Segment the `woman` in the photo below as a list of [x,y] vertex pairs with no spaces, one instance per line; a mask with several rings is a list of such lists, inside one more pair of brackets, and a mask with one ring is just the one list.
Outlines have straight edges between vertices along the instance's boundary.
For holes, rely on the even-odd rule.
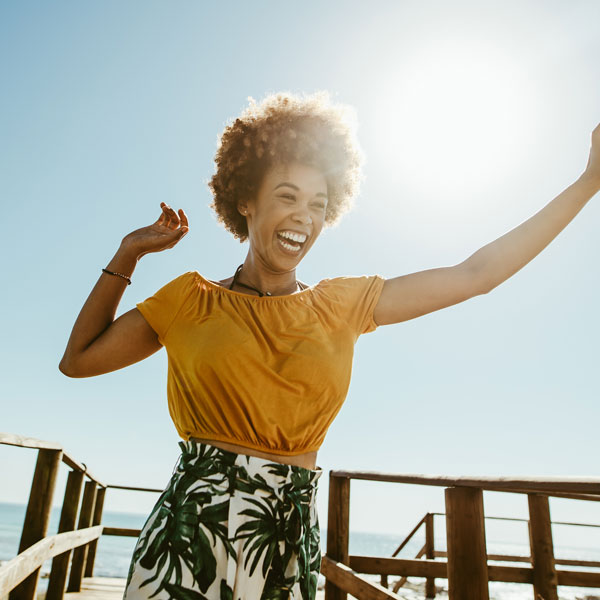
[[86,377],[113,371],[148,357],[164,345],[168,353],[168,402],[182,451],[171,478],[142,529],[130,564],[125,598],[207,598],[212,599],[315,598],[321,555],[315,496],[322,470],[316,464],[317,451],[346,396],[350,378],[354,344],[359,336],[381,326],[411,319],[490,291],[533,259],[574,217],[600,187],[600,125],[594,130],[588,166],[580,177],[536,215],[455,266],[433,269],[385,280],[379,275],[325,279],[312,287],[296,280],[296,268],[325,227],[336,223],[357,191],[362,160],[349,107],[332,104],[326,92],[309,95],[272,94],[257,105],[253,100],[242,115],[223,131],[215,160],[217,169],[210,182],[216,216],[239,241],[249,240],[248,256],[230,277],[214,282],[193,271],[183,274],[115,320],[116,308],[138,260],[146,254],[174,247],[189,230],[186,214],[163,203],[157,222],[127,235],[95,285],[74,326],[59,369],[70,377]]

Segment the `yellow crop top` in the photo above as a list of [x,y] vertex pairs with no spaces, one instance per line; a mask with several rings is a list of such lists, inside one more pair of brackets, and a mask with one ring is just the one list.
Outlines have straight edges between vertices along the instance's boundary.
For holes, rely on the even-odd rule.
[[385,281],[380,275],[323,279],[316,285],[291,295],[259,297],[227,289],[192,271],[181,275],[136,306],[166,348],[168,356],[167,396],[169,412],[179,435],[186,440],[193,437],[224,441],[263,451],[286,455],[294,455],[317,450],[323,442],[326,432],[345,400],[350,382],[355,341],[360,335],[376,330],[373,313]]

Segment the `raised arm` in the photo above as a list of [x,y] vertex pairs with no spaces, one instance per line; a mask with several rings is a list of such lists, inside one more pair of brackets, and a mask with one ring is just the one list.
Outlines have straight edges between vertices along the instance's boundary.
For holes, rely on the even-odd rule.
[[[69,377],[89,377],[113,371],[137,362],[156,352],[161,346],[154,331],[148,324],[137,309],[133,309],[114,319],[119,302],[128,283],[124,277],[102,273],[78,315],[73,328],[63,357],[59,365],[60,371]],[[137,230],[124,237],[116,254],[105,269],[131,277],[138,260],[147,253],[160,251],[174,246],[188,232],[188,222],[184,211],[180,209],[177,213],[164,203],[161,203],[161,214],[154,224]]]
[[477,251],[463,262],[453,266],[426,270],[386,280],[373,316],[376,323],[383,325],[401,322],[456,304],[477,295],[485,294],[513,275],[540,253],[573,219],[585,205],[600,189],[600,123],[592,133],[591,149],[587,166],[583,174],[572,184],[533,216],[512,230]]

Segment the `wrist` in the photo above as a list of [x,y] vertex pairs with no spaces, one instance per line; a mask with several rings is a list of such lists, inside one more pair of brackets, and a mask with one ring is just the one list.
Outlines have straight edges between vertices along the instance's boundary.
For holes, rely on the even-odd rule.
[[124,260],[129,261],[137,262],[144,254],[133,242],[123,239],[119,247],[115,256],[121,256]]
[[121,245],[111,260],[106,266],[107,269],[130,276],[135,269],[139,256],[135,249],[128,245]]
[[577,182],[586,187],[590,192],[593,195],[599,191],[600,191],[600,174],[595,175],[585,172],[578,178]]

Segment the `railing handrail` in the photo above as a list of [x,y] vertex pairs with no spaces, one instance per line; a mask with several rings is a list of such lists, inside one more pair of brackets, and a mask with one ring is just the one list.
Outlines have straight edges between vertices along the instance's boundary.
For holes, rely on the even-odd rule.
[[14,557],[0,568],[0,598],[4,598],[12,590],[34,572],[47,560],[65,552],[81,546],[99,538],[102,534],[103,526],[93,526],[88,528],[65,532],[43,538]]
[[155,488],[138,487],[132,486],[117,485],[111,484],[107,484],[105,488],[119,489],[133,491],[155,492],[160,493],[164,491],[163,489]]
[[73,469],[81,472],[91,480],[96,482],[100,487],[107,487],[102,482],[92,475],[85,464],[77,461],[65,452],[63,446],[56,442],[43,440],[5,432],[0,432],[0,444],[17,446],[17,447],[47,450],[53,450],[62,452],[62,461],[68,466]]
[[[581,523],[575,522],[569,522],[557,521],[551,520],[551,524],[572,526],[593,527],[600,528],[600,524]],[[484,519],[501,520],[529,523],[529,519],[505,517],[491,516],[484,515]],[[433,512],[429,514],[436,516],[444,516],[447,514],[443,512]]]
[[447,487],[452,486],[471,487],[489,491],[501,491],[515,493],[533,493],[537,492],[550,495],[554,492],[576,492],[590,495],[592,499],[596,499],[600,494],[600,478],[588,477],[550,477],[528,476],[500,476],[496,477],[482,476],[458,476],[452,477],[441,475],[409,474],[387,473],[375,471],[334,470],[330,472],[330,476],[342,478],[424,485],[429,485]]
[[[0,445],[9,445],[37,450],[37,459],[19,545],[19,553],[0,569],[0,599],[10,593],[11,597],[35,598],[41,566],[47,559],[53,559],[48,586],[49,597],[63,598],[68,570],[70,574],[67,591],[79,592],[83,576],[92,576],[98,539],[105,532],[101,523],[105,493],[108,487],[127,490],[160,493],[162,489],[135,486],[105,485],[90,473],[85,463],[80,463],[67,454],[60,443],[7,432],[0,432]],[[55,486],[61,462],[70,467],[64,494],[58,534],[47,536],[52,509]],[[109,534],[131,536],[134,530],[114,529]],[[81,492],[85,476],[88,477],[82,499]],[[79,513],[78,524],[75,519]]]

